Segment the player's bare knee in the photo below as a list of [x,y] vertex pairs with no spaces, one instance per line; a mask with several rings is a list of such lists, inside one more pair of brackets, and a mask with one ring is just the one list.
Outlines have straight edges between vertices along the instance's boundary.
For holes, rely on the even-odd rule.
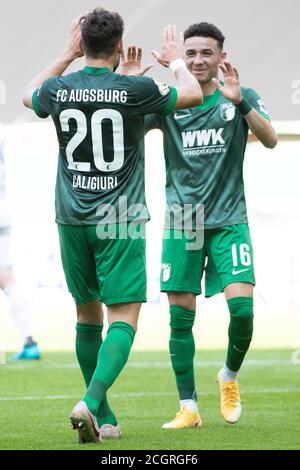
[[77,319],[79,323],[98,324],[102,324],[103,322],[103,313],[102,306],[101,302],[97,301],[82,305],[77,305]]
[[253,297],[254,286],[252,284],[248,283],[243,283],[239,282],[241,283],[233,283],[225,287],[224,291],[225,295],[227,301],[231,299],[231,298],[240,297]]
[[196,308],[196,298],[195,294],[189,293],[185,293],[169,292],[168,295],[169,305],[174,305],[188,309],[194,311]]
[[138,320],[141,307],[141,303],[126,303],[122,304],[119,304],[108,306],[108,320],[109,324],[117,322],[122,322],[127,323],[132,326],[136,331],[138,324]]

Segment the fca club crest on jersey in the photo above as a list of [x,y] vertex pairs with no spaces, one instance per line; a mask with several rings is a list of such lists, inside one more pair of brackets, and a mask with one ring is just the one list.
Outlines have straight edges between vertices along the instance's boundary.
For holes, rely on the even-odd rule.
[[220,109],[221,115],[221,117],[223,120],[228,122],[234,119],[236,110],[235,106],[231,103],[226,103],[221,105],[221,111]]
[[167,282],[170,278],[171,272],[171,264],[162,264],[161,269],[161,279],[163,282]]
[[155,80],[154,81],[158,88],[161,95],[164,96],[168,94],[170,90],[169,86],[162,82]]

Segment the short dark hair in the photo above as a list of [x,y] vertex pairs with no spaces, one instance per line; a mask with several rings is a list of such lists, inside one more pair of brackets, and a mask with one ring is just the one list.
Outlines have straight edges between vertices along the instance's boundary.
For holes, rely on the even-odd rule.
[[188,27],[186,31],[184,33],[184,40],[188,39],[188,38],[197,36],[200,37],[210,37],[216,40],[218,43],[219,48],[222,50],[224,45],[225,37],[221,31],[214,25],[210,23],[205,22],[201,22],[201,23],[194,24]]
[[96,8],[95,10],[85,16],[82,22],[82,38],[84,50],[87,56],[94,58],[108,57],[113,54],[119,41],[122,39],[124,31],[124,24],[123,20],[119,14],[114,12],[110,12],[102,8]]

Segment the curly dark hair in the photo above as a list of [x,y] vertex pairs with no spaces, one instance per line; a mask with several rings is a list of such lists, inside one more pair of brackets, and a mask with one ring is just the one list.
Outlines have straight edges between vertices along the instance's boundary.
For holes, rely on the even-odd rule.
[[219,48],[222,50],[224,45],[225,37],[221,31],[214,25],[210,23],[205,22],[201,22],[201,23],[194,24],[188,27],[186,31],[184,33],[184,40],[188,39],[188,38],[197,36],[200,37],[210,37],[216,40],[218,43]]
[[122,39],[124,31],[124,24],[123,20],[119,14],[114,12],[110,12],[102,8],[96,8],[95,10],[85,16],[82,22],[82,38],[84,51],[88,57],[95,58],[105,58],[113,54],[116,48],[118,42]]

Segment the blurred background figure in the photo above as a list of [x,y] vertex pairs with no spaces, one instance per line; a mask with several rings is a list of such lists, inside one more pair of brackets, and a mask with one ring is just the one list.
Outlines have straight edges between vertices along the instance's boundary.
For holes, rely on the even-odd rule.
[[35,360],[40,359],[41,355],[37,344],[33,338],[33,324],[29,309],[29,301],[16,282],[12,267],[12,260],[10,248],[11,236],[11,229],[9,212],[5,188],[5,166],[4,159],[2,137],[0,128],[0,288],[4,293],[9,301],[10,309],[18,330],[23,340],[23,348],[19,353],[11,358],[15,360]]

